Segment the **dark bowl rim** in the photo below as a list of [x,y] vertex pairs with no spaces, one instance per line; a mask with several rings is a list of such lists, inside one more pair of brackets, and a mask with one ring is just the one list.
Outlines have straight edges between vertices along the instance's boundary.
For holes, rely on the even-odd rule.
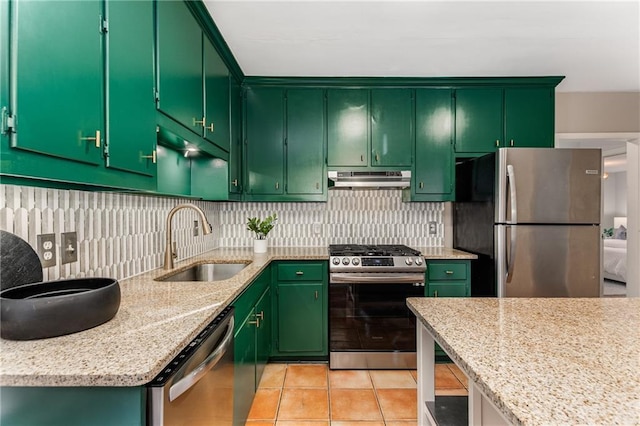
[[[10,300],[16,302],[34,300],[34,299],[19,298],[5,297],[5,295],[9,294],[13,291],[27,288],[40,286],[58,282],[70,282],[88,280],[107,281],[111,281],[110,283],[100,287],[84,291],[79,294],[88,294],[104,290],[116,285],[119,287],[119,283],[118,279],[106,277],[85,277],[83,278],[61,279],[60,280],[44,281],[34,283],[30,283],[12,287],[0,291],[0,300],[6,301]],[[55,296],[47,296],[47,299],[54,299],[68,297],[68,295],[59,295]],[[79,293],[75,293],[76,297]]]

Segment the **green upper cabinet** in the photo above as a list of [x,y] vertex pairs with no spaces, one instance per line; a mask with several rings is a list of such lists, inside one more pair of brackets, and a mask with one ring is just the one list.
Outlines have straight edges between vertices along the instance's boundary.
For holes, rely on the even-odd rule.
[[156,174],[156,141],[157,137],[155,122],[156,112],[155,101],[152,89],[154,85],[153,62],[153,4],[149,1],[124,2],[110,0],[107,4],[107,17],[109,22],[108,71],[108,94],[109,104],[106,137],[107,167],[153,176]]
[[413,132],[413,93],[412,89],[371,89],[371,153],[370,166],[399,166],[410,167],[412,163],[412,150],[414,137]]
[[323,194],[326,190],[325,153],[325,134],[324,93],[322,89],[289,89],[286,96],[287,108],[287,134],[286,141],[287,163],[287,182],[286,189],[288,194]]
[[238,196],[242,193],[242,114],[242,106],[240,85],[236,79],[231,75],[229,76],[230,94],[230,112],[231,116],[230,137],[229,170],[229,193]]
[[200,134],[203,123],[203,77],[202,32],[194,17],[184,1],[157,1],[158,71],[158,109],[195,133]]
[[455,91],[455,152],[475,155],[494,151],[499,147],[554,147],[554,85],[547,86],[460,88]]
[[507,88],[504,93],[505,113],[505,146],[522,147],[554,147],[554,117],[555,113],[554,102],[554,88]]
[[369,120],[369,91],[365,89],[327,89],[327,96],[328,161],[328,167],[338,166],[367,167],[369,159]]
[[15,48],[12,59],[15,63],[15,118],[16,130],[11,143],[13,147],[42,154],[95,165],[103,164],[103,149],[105,129],[104,118],[103,27],[104,5],[102,1],[67,2],[63,1],[36,2],[32,1],[15,1],[10,4],[12,11],[12,37]]
[[[153,1],[138,2],[98,1],[73,2],[63,1],[34,2],[30,1],[3,2],[3,14],[8,15],[9,32],[12,42],[10,49],[3,50],[3,55],[9,55],[11,66],[9,97],[2,97],[3,133],[9,143],[1,145],[2,175],[6,176],[56,182],[66,185],[76,184],[126,189],[156,190],[155,144],[156,140],[153,53]],[[57,41],[51,42],[54,34]]]
[[492,152],[503,143],[503,88],[464,88],[456,90],[455,95],[455,152],[474,153],[483,153]]
[[246,104],[245,137],[247,186],[246,190],[247,194],[276,195],[284,194],[284,91],[280,88],[264,87],[251,87],[246,89]]
[[205,92],[204,135],[207,140],[229,152],[230,138],[230,110],[229,73],[224,63],[212,43],[211,43],[205,35],[203,43],[204,78]]
[[413,171],[411,188],[404,190],[405,194],[410,193],[412,201],[452,201],[454,197],[454,189],[453,189],[455,166],[453,148],[453,132],[452,93],[451,89],[425,88],[416,89],[416,128],[415,161]]

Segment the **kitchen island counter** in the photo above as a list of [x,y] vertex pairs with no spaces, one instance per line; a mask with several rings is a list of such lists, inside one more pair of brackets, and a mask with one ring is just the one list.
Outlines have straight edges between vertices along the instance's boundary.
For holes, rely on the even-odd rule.
[[[121,302],[119,310],[112,320],[94,328],[70,335],[31,341],[13,341],[0,339],[0,386],[140,386],[149,382],[216,316],[248,287],[273,260],[329,260],[327,247],[273,247],[263,254],[254,254],[252,248],[219,248],[176,263],[174,270],[165,271],[161,268],[121,281]],[[230,279],[216,282],[161,282],[154,279],[187,268],[194,263],[248,263],[247,267]],[[431,248],[431,256],[439,255],[442,259],[457,258],[465,252]]]
[[[507,423],[516,424],[640,424],[640,298],[530,299],[437,298],[409,298],[408,305],[423,326],[418,333],[435,339],[469,378],[470,406],[476,403],[476,394],[485,397]],[[419,387],[428,381],[428,365],[419,375]],[[417,355],[428,361],[429,349]],[[470,419],[479,420],[470,407]],[[428,391],[422,388],[423,400]]]

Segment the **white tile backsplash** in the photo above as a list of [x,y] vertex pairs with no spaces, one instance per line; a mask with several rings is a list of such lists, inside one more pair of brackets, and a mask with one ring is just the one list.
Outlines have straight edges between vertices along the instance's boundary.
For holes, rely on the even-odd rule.
[[[330,244],[352,243],[369,244],[402,244],[419,247],[444,246],[444,203],[402,203],[401,190],[330,190],[327,203],[312,202],[308,203],[209,202],[108,192],[94,192],[51,189],[11,185],[0,185],[0,229],[17,234],[35,248],[38,234],[55,232],[59,260],[61,233],[76,231],[79,243],[78,262],[44,269],[44,280],[90,276],[107,276],[122,279],[162,266],[166,234],[166,217],[171,208],[183,202],[194,203],[204,211],[213,228],[213,233],[206,236],[193,237],[193,223],[199,216],[189,209],[178,212],[173,219],[173,238],[177,243],[179,259],[187,258],[217,247],[247,247],[253,245],[253,234],[246,229],[247,218],[255,216],[264,217],[274,212],[278,214],[278,222],[268,237],[270,246],[324,247]],[[428,221],[437,222],[437,235],[428,236]]]

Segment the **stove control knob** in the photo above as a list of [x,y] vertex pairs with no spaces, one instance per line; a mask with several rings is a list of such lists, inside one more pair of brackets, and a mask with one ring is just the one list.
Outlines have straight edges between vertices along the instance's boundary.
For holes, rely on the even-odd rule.
[[423,264],[423,259],[420,257],[419,257],[415,259],[415,264],[419,266]]
[[340,259],[338,257],[334,257],[332,260],[333,265],[339,265],[340,263]]
[[349,265],[350,261],[349,258],[345,257],[342,261],[343,265]]
[[351,262],[354,266],[358,266],[360,263],[360,259],[358,258],[353,258],[351,261]]
[[413,263],[413,259],[409,257],[405,260],[406,265],[411,265]]

